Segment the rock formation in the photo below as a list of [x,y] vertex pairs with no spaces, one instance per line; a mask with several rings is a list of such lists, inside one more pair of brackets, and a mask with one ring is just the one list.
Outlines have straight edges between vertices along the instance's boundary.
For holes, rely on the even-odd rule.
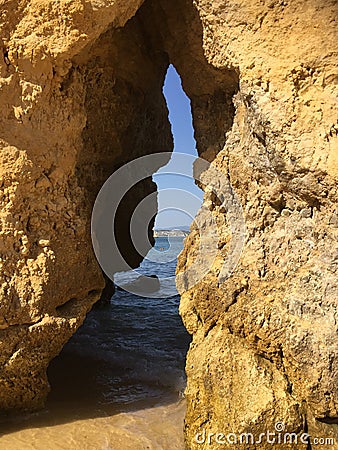
[[[228,233],[220,219],[225,217],[220,206],[209,200],[215,219],[220,221],[220,261],[206,278],[182,297],[181,312],[188,331],[194,335],[187,361],[188,378],[186,432],[189,448],[211,448],[208,444],[196,444],[194,437],[196,430],[223,434],[251,432],[256,436],[269,430],[275,433],[275,423],[284,422],[287,431],[307,432],[313,436],[337,437],[338,401],[337,320],[337,178],[338,174],[337,119],[337,51],[336,2],[244,2],[198,1],[198,8],[204,31],[204,49],[209,62],[218,67],[236,66],[239,74],[239,92],[234,96],[235,112],[232,129],[227,133],[225,145],[214,160],[215,165],[226,172],[243,205],[248,237],[240,261],[230,279],[220,285],[217,278],[219,266],[227,252]],[[180,270],[198,245],[197,231],[192,231],[181,260]],[[264,443],[258,445],[248,445],[244,448],[265,448]],[[299,443],[297,448],[310,448]]]
[[[333,0],[260,1],[154,0],[139,1],[33,2],[13,0],[1,7],[1,35],[3,39],[3,57],[0,68],[1,140],[1,309],[0,404],[3,409],[40,406],[47,392],[46,367],[80,324],[103,287],[102,276],[92,252],[89,229],[91,208],[98,190],[115,168],[140,155],[173,147],[161,88],[169,62],[173,63],[182,77],[183,87],[191,100],[194,126],[199,154],[212,163],[229,179],[242,204],[247,229],[246,240],[239,264],[229,278],[219,283],[218,275],[232,239],[226,212],[215,196],[206,189],[205,204],[218,226],[218,256],[208,275],[182,296],[181,315],[193,339],[187,360],[187,414],[185,427],[187,448],[223,448],[221,444],[196,443],[195,433],[262,433],[275,430],[276,422],[283,422],[287,431],[323,437],[338,436],[337,293],[338,217],[337,194],[338,163],[337,80],[337,2]],[[127,198],[121,220],[121,244],[127,257],[135,266],[140,261],[122,231],[135,204],[155,188],[148,179]],[[192,229],[177,269],[182,272],[198,252],[199,230]],[[245,448],[272,448],[263,444],[247,444]],[[208,232],[209,223],[204,223],[202,232]],[[306,443],[296,448],[310,448]]]
[[[171,149],[172,141],[165,102],[161,91],[168,63],[167,55],[151,53],[138,23],[129,23],[122,28],[141,2],[41,2],[33,4],[22,2],[8,2],[1,8],[2,18],[1,103],[1,281],[0,334],[1,338],[0,371],[0,405],[2,409],[41,407],[48,391],[46,369],[50,360],[55,357],[83,321],[87,312],[99,297],[105,283],[93,253],[90,235],[91,210],[97,193],[110,174],[126,161],[150,152]],[[129,264],[138,265],[140,256],[132,251],[125,234],[130,214],[142,198],[157,188],[151,180],[146,180],[129,191],[119,215],[119,239]]]

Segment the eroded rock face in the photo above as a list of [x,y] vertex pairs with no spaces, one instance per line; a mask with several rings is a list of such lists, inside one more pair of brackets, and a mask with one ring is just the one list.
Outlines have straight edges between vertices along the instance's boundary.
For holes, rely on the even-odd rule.
[[[58,14],[54,2],[27,7],[26,2],[12,2],[3,13],[4,59],[1,66],[2,241],[1,366],[0,392],[2,408],[40,405],[46,391],[45,367],[79,325],[102,288],[102,278],[91,249],[89,230],[90,211],[97,191],[114,169],[139,155],[172,147],[161,87],[169,61],[177,67],[192,104],[194,126],[199,153],[228,177],[242,204],[247,231],[245,247],[234,273],[225,281],[219,282],[218,275],[229,250],[231,234],[225,209],[207,188],[204,207],[211,211],[218,228],[218,255],[207,277],[182,296],[181,315],[193,339],[187,361],[187,395],[186,440],[188,448],[218,448],[217,443],[197,444],[195,433],[259,433],[274,432],[275,422],[285,422],[287,431],[330,437],[335,434],[338,412],[337,369],[337,248],[338,222],[337,191],[338,166],[337,126],[337,2],[328,0],[292,1],[210,1],[204,0],[146,1],[128,24],[124,25],[140,6],[140,2],[64,2]],[[185,269],[198,254],[199,232],[193,228],[180,259],[178,271]],[[135,204],[155,187],[147,180],[133,197]],[[200,212],[203,232],[212,235],[211,225]],[[136,265],[140,260],[126,244],[126,254]],[[271,443],[262,442],[244,448],[271,448]],[[126,211],[132,211],[133,203],[128,201]]]
[[[0,408],[5,409],[41,406],[48,389],[46,369],[50,360],[59,353],[63,346],[83,321],[86,313],[99,297],[104,284],[102,275],[92,251],[90,232],[91,209],[99,189],[113,171],[128,160],[152,152],[172,149],[172,141],[165,103],[161,91],[168,61],[164,53],[150,54],[146,38],[135,21],[120,29],[136,10],[140,2],[86,2],[65,2],[58,13],[53,2],[40,3],[31,7],[23,3],[15,15],[10,4],[3,11],[3,36],[9,35],[3,46],[4,56],[1,62],[1,203],[1,279],[0,338],[1,342],[0,371]],[[126,260],[136,266],[142,258],[131,248],[123,232],[127,227],[130,214],[142,198],[157,188],[149,178],[135,186],[122,206],[117,225],[122,231],[119,238]]]
[[[229,245],[225,212],[210,198],[205,199],[220,228],[219,246],[220,254],[210,274],[196,287],[182,296],[181,310],[184,321],[193,338],[187,361],[188,386],[187,390],[188,410],[186,422],[188,448],[210,448],[210,444],[196,444],[195,432],[234,433],[251,432],[257,437],[268,430],[275,432],[275,423],[284,422],[288,431],[302,432],[307,431],[314,436],[337,436],[338,399],[337,382],[338,373],[337,354],[337,175],[337,54],[336,2],[236,2],[201,1],[195,2],[203,23],[204,35],[203,46],[209,62],[216,67],[237,67],[240,79],[240,88],[234,99],[236,111],[232,128],[227,137],[225,146],[215,159],[215,165],[227,174],[243,205],[247,231],[247,239],[239,264],[230,278],[224,283],[219,283],[217,277]],[[179,270],[183,269],[190,256],[197,252],[198,239],[197,232],[193,231],[182,255]],[[264,442],[244,448],[271,448],[271,444]],[[212,448],[218,448],[214,435]],[[299,443],[297,448],[308,448]]]

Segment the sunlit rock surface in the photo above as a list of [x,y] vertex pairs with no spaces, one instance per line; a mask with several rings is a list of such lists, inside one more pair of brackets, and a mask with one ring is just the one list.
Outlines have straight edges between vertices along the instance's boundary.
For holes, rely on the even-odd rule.
[[[232,240],[225,209],[206,186],[205,206],[215,220],[204,222],[202,210],[200,232],[212,236],[211,223],[217,223],[217,256],[208,275],[182,296],[181,312],[185,325],[194,338],[187,358],[187,391],[186,440],[188,448],[210,448],[209,443],[197,444],[194,435],[204,429],[208,433],[264,433],[283,421],[287,431],[337,438],[338,397],[337,382],[337,260],[338,217],[337,196],[338,161],[337,130],[337,2],[332,0],[288,1],[147,1],[141,2],[47,2],[9,2],[1,8],[1,31],[3,50],[1,65],[1,282],[0,336],[2,341],[0,390],[1,408],[40,406],[47,392],[46,367],[83,320],[86,312],[98,297],[104,282],[92,252],[89,229],[91,206],[100,187],[117,166],[145,153],[171,149],[172,143],[161,88],[169,61],[176,66],[191,102],[198,152],[227,176],[242,204],[246,226],[246,242],[237,267],[227,281],[217,279]],[[193,229],[187,241],[177,269],[180,273],[198,256],[199,232]],[[125,224],[134,205],[155,188],[147,180],[127,202]],[[136,265],[139,260],[126,240],[125,255]],[[259,443],[244,448],[271,448],[271,444]],[[121,224],[121,242],[125,240]]]

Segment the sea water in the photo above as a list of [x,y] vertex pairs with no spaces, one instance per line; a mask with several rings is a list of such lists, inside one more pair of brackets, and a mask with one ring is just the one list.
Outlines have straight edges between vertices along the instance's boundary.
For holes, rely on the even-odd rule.
[[158,298],[154,292],[150,297],[138,296],[120,289],[116,290],[109,304],[93,309],[88,315],[85,322],[66,345],[61,353],[50,365],[48,375],[52,389],[44,411],[22,417],[3,429],[3,435],[0,439],[0,448],[17,449],[108,449],[119,450],[138,449],[183,449],[183,430],[184,404],[183,395],[185,384],[184,363],[190,340],[178,314],[179,298],[175,286],[174,279],[178,253],[183,249],[183,239],[179,237],[156,237],[155,246],[136,272],[118,274],[118,284],[122,285],[140,275],[157,275],[161,282]]

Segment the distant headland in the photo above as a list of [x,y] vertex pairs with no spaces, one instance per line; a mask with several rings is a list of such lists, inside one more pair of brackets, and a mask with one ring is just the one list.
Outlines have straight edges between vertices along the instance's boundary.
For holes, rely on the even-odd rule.
[[154,237],[186,237],[189,233],[189,227],[187,226],[184,226],[180,227],[170,227],[166,229],[154,229],[153,232]]

